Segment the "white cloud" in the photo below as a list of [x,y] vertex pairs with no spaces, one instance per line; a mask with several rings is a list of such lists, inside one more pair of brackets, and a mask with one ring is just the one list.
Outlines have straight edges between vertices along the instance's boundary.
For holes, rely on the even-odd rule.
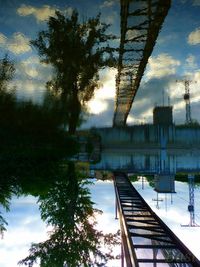
[[102,8],[106,8],[114,6],[116,2],[116,0],[107,0],[103,2],[103,4],[99,7]]
[[161,54],[156,57],[152,57],[149,59],[148,66],[149,70],[147,71],[146,76],[149,78],[159,78],[174,74],[176,73],[176,66],[177,68],[180,64],[180,61],[175,59],[171,56],[165,53]]
[[25,53],[31,50],[30,44],[29,43],[29,39],[23,34],[19,32],[15,33],[14,33],[11,39],[7,41],[8,49],[9,50],[15,54],[20,54]]
[[101,113],[106,110],[108,106],[107,105],[106,101],[105,101],[98,99],[91,99],[93,100],[89,101],[88,105],[89,111],[93,114],[97,114]]
[[195,45],[200,44],[200,28],[198,28],[196,29],[189,34],[188,39],[188,43],[191,45]]
[[[23,16],[28,16],[32,15],[36,18],[38,22],[43,21],[47,21],[50,16],[54,16],[55,15],[55,11],[60,9],[55,8],[48,5],[44,5],[40,8],[35,7],[30,5],[26,5],[22,4],[17,10],[18,15]],[[67,8],[63,10],[66,14],[66,15],[70,16],[72,13],[73,9],[70,7]]]
[[113,99],[115,96],[115,78],[117,71],[116,69],[108,69],[102,73],[101,74],[101,88],[96,91],[95,94],[94,98],[90,101],[89,101],[88,105],[89,109],[92,114],[97,114],[101,113],[107,109],[108,107],[108,105],[106,101],[108,99]]
[[0,32],[0,46],[5,49],[6,49],[15,54],[21,54],[25,53],[29,51],[31,51],[31,47],[29,43],[29,39],[23,34],[20,32],[16,32],[9,38],[8,38]]
[[102,87],[100,89],[96,91],[96,97],[100,99],[105,99],[114,98],[115,94],[115,87],[116,83],[115,82],[115,78],[117,73],[117,69],[110,68],[105,71],[104,74],[101,74],[101,81]]
[[34,7],[29,5],[25,5],[23,4],[22,6],[17,9],[17,13],[21,16],[27,16],[32,15],[36,17],[37,21],[44,21],[48,19],[50,15],[51,16],[54,16],[55,14],[55,8],[53,8],[48,5],[44,5],[43,7],[39,8]]

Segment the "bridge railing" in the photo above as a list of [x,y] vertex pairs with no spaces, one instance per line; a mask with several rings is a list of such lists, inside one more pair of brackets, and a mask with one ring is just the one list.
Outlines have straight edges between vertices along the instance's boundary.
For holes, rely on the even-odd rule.
[[129,180],[126,174],[117,172],[119,173],[114,173],[114,183],[121,230],[123,249],[126,262],[128,267],[160,266],[181,267],[200,267],[200,262],[193,254],[178,238],[167,226],[153,211],[133,186]]

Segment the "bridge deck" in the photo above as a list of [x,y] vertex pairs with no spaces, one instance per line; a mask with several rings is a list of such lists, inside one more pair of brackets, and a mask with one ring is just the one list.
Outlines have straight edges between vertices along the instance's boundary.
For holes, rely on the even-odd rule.
[[144,72],[146,65],[154,47],[158,35],[171,4],[171,0],[120,0],[121,6],[121,34],[118,65],[118,74],[116,78],[116,94],[115,109],[113,121],[113,126],[125,126],[127,118]]
[[121,230],[123,249],[126,261],[128,267],[136,266],[137,267],[158,267],[162,266],[179,267],[189,267],[193,266],[196,267],[200,266],[200,262],[192,253],[163,222],[152,210],[133,186],[126,175],[123,173],[114,173],[114,182]]

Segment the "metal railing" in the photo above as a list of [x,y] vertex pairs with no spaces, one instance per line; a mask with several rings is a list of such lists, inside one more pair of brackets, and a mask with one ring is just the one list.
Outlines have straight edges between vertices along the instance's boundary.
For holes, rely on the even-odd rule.
[[133,186],[129,180],[126,174],[117,172],[119,173],[114,173],[114,184],[116,195],[116,200],[120,223],[123,252],[128,267],[160,266],[181,267],[200,267],[200,262],[193,254],[178,238],[158,216],[153,211]]

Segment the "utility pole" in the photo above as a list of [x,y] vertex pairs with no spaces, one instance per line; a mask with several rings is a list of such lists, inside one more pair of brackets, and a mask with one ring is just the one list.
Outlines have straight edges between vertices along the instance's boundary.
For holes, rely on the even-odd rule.
[[196,83],[196,81],[191,81],[193,80],[184,79],[186,80],[178,80],[175,82],[179,82],[184,84],[185,88],[185,94],[183,96],[185,102],[186,108],[186,124],[188,124],[192,123],[191,112],[190,97],[190,87],[189,87],[191,83]]
[[194,175],[188,174],[189,193],[189,201],[188,210],[190,214],[190,223],[187,225],[182,225],[180,226],[189,227],[200,227],[200,225],[199,225],[195,222],[195,218],[194,201]]

